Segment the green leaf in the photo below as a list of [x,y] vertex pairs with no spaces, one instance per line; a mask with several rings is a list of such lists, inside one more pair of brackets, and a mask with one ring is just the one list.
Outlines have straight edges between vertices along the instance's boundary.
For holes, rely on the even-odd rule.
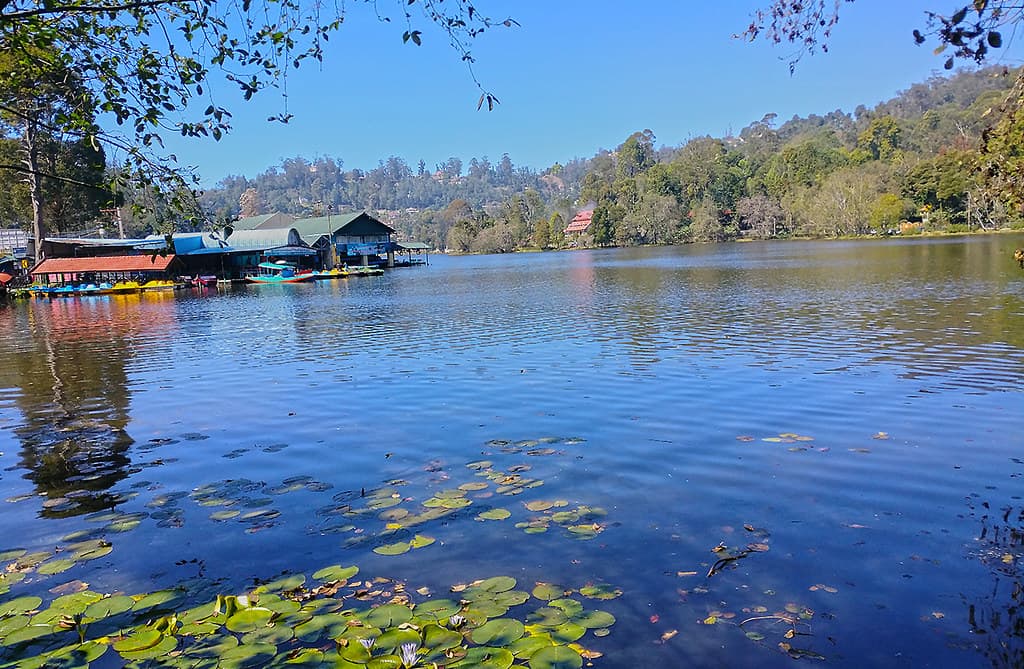
[[42,598],[35,596],[24,596],[9,601],[0,603],[0,616],[4,616],[15,615],[29,612],[38,609],[42,602]]
[[413,615],[412,610],[405,606],[398,604],[385,604],[371,610],[365,617],[364,621],[369,624],[376,627],[385,628],[395,627],[410,620]]
[[390,556],[394,556],[406,553],[410,550],[411,546],[408,542],[396,542],[398,543],[388,544],[374,548],[373,552],[381,555]]
[[503,508],[496,508],[481,513],[477,515],[477,518],[483,520],[501,520],[509,518],[511,514],[509,511]]
[[313,574],[312,578],[324,581],[342,581],[350,579],[359,572],[359,568],[356,566],[343,567],[339,565],[333,565],[319,570]]
[[552,646],[539,650],[530,657],[529,662],[530,669],[579,669],[583,666],[582,657],[574,650],[565,646]]
[[87,618],[94,620],[98,620],[127,612],[133,608],[135,604],[135,600],[128,596],[121,595],[104,598],[91,604],[85,609],[84,613]]
[[488,622],[473,631],[471,635],[473,642],[481,645],[506,646],[522,637],[525,632],[525,626],[517,620],[506,618],[500,618]]
[[516,585],[516,579],[508,576],[496,576],[485,580],[475,586],[478,589],[493,593],[501,593],[513,589]]
[[253,607],[240,610],[228,618],[225,624],[230,631],[238,633],[243,633],[252,631],[267,625],[274,614],[272,611],[261,607]]

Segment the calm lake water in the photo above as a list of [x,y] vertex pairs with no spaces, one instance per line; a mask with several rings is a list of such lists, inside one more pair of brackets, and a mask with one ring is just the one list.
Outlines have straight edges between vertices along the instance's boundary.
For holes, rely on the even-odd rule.
[[[49,576],[31,573],[0,600],[32,593],[51,600],[54,587],[78,579],[95,591],[137,593],[183,584],[198,603],[218,593],[241,593],[256,581],[341,563],[444,593],[454,584],[497,575],[513,575],[527,591],[538,581],[573,588],[603,582],[623,593],[598,605],[618,619],[608,636],[580,641],[603,655],[595,667],[789,667],[793,661],[778,643],[834,666],[979,667],[1024,665],[1024,500],[1024,274],[1010,258],[1021,234],[962,239],[742,244],[431,259],[429,266],[392,270],[387,275],[305,285],[240,287],[203,294],[110,296],[0,303],[0,551],[53,552],[81,529],[112,543],[109,554]],[[506,496],[491,485],[468,493],[471,504],[414,529],[437,542],[393,557],[372,550],[413,535],[404,529],[387,536],[387,513],[352,518],[343,512],[368,500],[399,499],[410,510],[439,491],[481,481],[482,464],[543,483]],[[773,613],[802,614],[795,638]],[[500,507],[512,514],[505,520],[479,520],[477,514]],[[584,507],[581,521],[554,515]]]

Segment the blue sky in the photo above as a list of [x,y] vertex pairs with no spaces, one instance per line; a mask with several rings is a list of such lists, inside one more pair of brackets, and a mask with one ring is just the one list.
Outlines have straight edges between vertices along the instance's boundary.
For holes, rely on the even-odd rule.
[[[910,31],[924,27],[925,9],[945,9],[952,0],[860,0],[844,5],[828,51],[803,58],[791,77],[788,64],[793,48],[732,38],[749,24],[753,11],[769,0],[723,0],[717,3],[658,0],[636,0],[630,3],[589,0],[524,0],[514,3],[479,0],[476,6],[493,17],[512,16],[521,26],[488,30],[472,46],[475,76],[502,101],[492,112],[476,110],[479,91],[467,69],[439,32],[424,29],[423,46],[402,43],[402,25],[380,23],[365,5],[349,2],[346,23],[331,41],[322,67],[310,64],[292,72],[287,83],[287,110],[296,117],[287,125],[266,122],[266,118],[283,110],[286,102],[272,91],[247,103],[226,91],[216,100],[234,113],[234,132],[220,142],[170,139],[167,146],[183,164],[197,166],[205,187],[232,173],[253,176],[289,157],[329,156],[342,160],[345,169],[369,169],[393,154],[414,166],[422,158],[431,169],[449,157],[487,156],[495,162],[507,151],[514,163],[538,169],[617,146],[632,132],[648,128],[655,133],[658,145],[677,145],[702,134],[721,136],[740,129],[770,112],[785,120],[793,116],[873,105],[942,70],[942,58],[932,53],[933,43],[915,46]],[[1012,42],[993,62],[1019,65],[1021,52]]]

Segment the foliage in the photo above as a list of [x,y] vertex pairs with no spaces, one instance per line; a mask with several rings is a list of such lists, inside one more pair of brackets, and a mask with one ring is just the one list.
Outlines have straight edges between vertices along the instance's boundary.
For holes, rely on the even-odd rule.
[[[43,4],[32,0],[8,0],[0,4],[0,72],[0,110],[11,127],[23,126],[26,143],[38,126],[51,135],[106,148],[106,157],[118,167],[112,174],[115,188],[144,192],[186,215],[199,215],[193,198],[180,197],[196,184],[192,175],[178,168],[174,155],[160,155],[165,133],[218,140],[230,129],[231,112],[213,96],[224,81],[246,101],[265,89],[284,88],[289,69],[323,58],[326,43],[346,19],[345,4],[328,5],[300,0],[263,0],[259,2],[223,3],[212,0],[160,0],[107,4],[83,0]],[[407,27],[402,40],[421,44],[426,26],[436,27],[466,63],[473,63],[469,43],[492,25],[514,25],[511,19],[494,22],[467,0],[445,3],[394,0],[391,10]],[[366,0],[379,19],[390,22],[384,2]],[[483,88],[479,104],[491,108],[498,101]],[[291,118],[283,95],[284,109],[269,120],[286,122]],[[43,195],[37,186],[31,194],[34,201]],[[29,164],[28,173],[38,175],[41,170]],[[37,205],[36,225],[42,225]],[[46,230],[38,229],[37,240]]]
[[[942,53],[952,46],[953,53],[943,62],[946,70],[952,69],[956,58],[982,62],[989,56],[990,50],[1003,48],[1002,31],[1014,28],[1024,17],[1024,7],[1015,0],[974,0],[963,4],[957,3],[949,16],[926,10],[924,29],[913,29],[913,38],[917,44],[923,44],[930,39],[939,42],[935,53]],[[797,46],[800,50],[790,63],[791,71],[803,53],[812,53],[817,49],[827,52],[832,30],[839,21],[841,0],[773,0],[767,8],[757,10],[743,36],[751,40],[763,37],[776,44],[789,43]]]

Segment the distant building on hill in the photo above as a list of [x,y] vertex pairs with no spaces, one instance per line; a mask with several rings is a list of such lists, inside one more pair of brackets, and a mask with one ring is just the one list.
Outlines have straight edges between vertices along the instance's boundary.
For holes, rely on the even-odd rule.
[[587,210],[578,212],[566,227],[563,232],[568,235],[580,235],[588,230],[592,222],[593,210]]

